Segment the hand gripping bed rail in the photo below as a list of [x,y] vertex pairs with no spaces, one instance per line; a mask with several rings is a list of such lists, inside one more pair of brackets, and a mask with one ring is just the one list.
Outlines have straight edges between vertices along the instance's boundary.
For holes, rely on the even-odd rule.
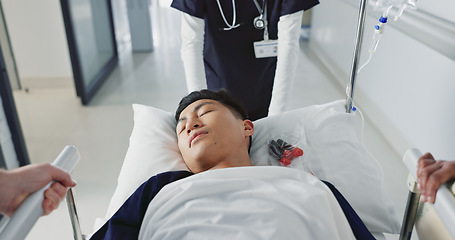
[[[455,197],[450,188],[447,184],[442,184],[438,189],[436,194],[436,198],[435,202],[433,206],[436,212],[446,227],[451,236],[455,239],[455,229],[452,224],[455,223]],[[403,160],[405,166],[406,166],[411,176],[415,179],[417,179],[417,163],[422,154],[418,149],[412,148],[405,153]],[[417,197],[417,201],[415,201],[416,197],[412,198],[411,195],[413,194],[411,190],[410,194],[410,198],[408,198],[408,203],[406,209],[405,217],[403,221],[401,236],[406,235],[406,230],[403,229],[407,226],[411,226],[411,231],[414,223],[417,206],[412,206],[413,200],[417,205],[419,197]],[[407,216],[411,216],[413,222],[406,221]],[[410,232],[407,237],[399,239],[410,239]],[[416,195],[420,197],[420,194]],[[409,209],[413,209],[412,211]]]
[[[41,189],[29,195],[25,201],[20,206],[9,220],[3,231],[0,234],[0,240],[11,240],[9,239],[19,240],[24,239],[39,218],[43,214],[42,203],[44,199],[44,191],[49,188],[54,181],[52,181]],[[74,146],[66,146],[52,164],[53,165],[71,173],[80,158],[78,151]]]

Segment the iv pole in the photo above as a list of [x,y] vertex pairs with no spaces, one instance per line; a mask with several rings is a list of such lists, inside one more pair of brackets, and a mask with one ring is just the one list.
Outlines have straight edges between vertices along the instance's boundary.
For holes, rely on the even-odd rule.
[[357,27],[356,39],[354,51],[353,61],[352,65],[350,78],[350,82],[346,90],[346,92],[348,95],[346,101],[346,113],[350,113],[352,109],[352,100],[354,96],[354,90],[355,80],[357,72],[357,67],[358,61],[360,57],[361,47],[363,37],[364,23],[365,20],[367,0],[361,0]]

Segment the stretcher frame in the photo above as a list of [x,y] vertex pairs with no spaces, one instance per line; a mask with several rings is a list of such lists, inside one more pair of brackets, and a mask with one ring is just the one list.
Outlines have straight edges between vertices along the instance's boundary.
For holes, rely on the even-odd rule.
[[[412,232],[416,219],[418,209],[420,202],[420,194],[416,187],[417,185],[416,181],[417,177],[417,164],[418,160],[422,154],[418,149],[412,148],[407,151],[403,157],[403,162],[409,172],[408,181],[409,192],[407,204],[403,219],[402,228],[400,234],[400,240],[407,240],[411,238]],[[455,228],[453,228],[453,223],[455,223],[455,197],[451,189],[452,182],[442,184],[438,189],[436,195],[436,199],[433,207],[448,231],[451,237],[455,239]]]
[[[403,161],[409,171],[408,183],[409,191],[406,208],[403,218],[402,226],[399,238],[401,240],[407,240],[411,238],[413,228],[415,223],[418,206],[419,204],[420,194],[417,189],[415,181],[416,177],[417,161],[421,154],[417,149],[411,149],[403,156]],[[368,0],[361,0],[360,4],[353,58],[351,67],[350,80],[346,90],[347,95],[346,102],[346,112],[349,113],[352,111],[356,77],[357,71],[358,61],[360,57],[363,35],[366,11],[366,8]],[[437,200],[435,201],[434,208],[446,226],[451,226],[450,223],[455,223],[455,198],[447,184],[443,184],[438,190],[437,195]],[[82,234],[72,192],[69,189],[67,199],[69,212],[73,227],[74,239],[79,240],[85,240],[86,236]],[[451,227],[447,227],[452,237],[455,238],[455,228]]]

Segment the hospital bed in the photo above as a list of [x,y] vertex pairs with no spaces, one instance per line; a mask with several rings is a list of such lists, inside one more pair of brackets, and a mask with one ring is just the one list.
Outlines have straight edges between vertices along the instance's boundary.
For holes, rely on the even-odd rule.
[[[356,117],[354,113],[346,113],[344,100],[341,100],[321,105],[315,105],[268,117],[255,121],[255,132],[253,136],[250,156],[254,166],[271,166],[280,164],[270,160],[268,149],[268,143],[271,139],[275,139],[298,132],[300,137],[300,146],[304,152],[305,164],[291,167],[305,171],[308,166],[314,175],[335,185],[348,201],[371,232],[379,239],[384,239],[383,233],[399,234],[400,222],[392,203],[386,196],[380,171],[374,160],[369,157],[362,143],[357,138],[355,129]],[[162,172],[181,170],[188,170],[178,150],[175,132],[175,121],[172,114],[149,106],[134,104],[134,125],[130,139],[130,144],[121,170],[118,179],[118,183],[105,217],[98,220],[97,228],[110,218],[121,205],[134,191],[138,186],[152,176]]]
[[[349,202],[365,224],[370,232],[378,239],[385,239],[384,233],[400,234],[400,224],[393,205],[385,193],[381,173],[376,162],[369,157],[363,143],[359,141],[355,133],[356,122],[354,112],[352,114],[355,77],[359,55],[363,29],[363,20],[365,12],[365,1],[361,0],[359,22],[350,83],[347,89],[348,97],[346,101],[342,100],[320,105],[316,105],[294,110],[280,115],[268,117],[255,122],[255,131],[250,155],[253,165],[258,166],[280,165],[270,161],[268,153],[268,142],[272,139],[298,131],[302,140],[300,145],[304,151],[304,165],[290,166],[302,172],[310,170],[318,178],[330,182],[336,186]],[[172,114],[149,106],[134,104],[134,126],[130,139],[130,144],[118,180],[118,184],[107,210],[106,216],[97,220],[94,229],[98,229],[103,223],[107,221],[140,184],[152,176],[162,172],[180,170],[188,170],[182,159],[178,150],[174,129],[175,121]],[[418,196],[412,179],[409,180],[410,190],[408,203],[401,230],[400,239],[409,239],[411,231],[420,211],[421,216],[423,207],[418,205]],[[439,189],[435,206],[436,210],[442,213],[442,220],[453,224],[454,211],[449,212],[455,205],[452,194],[445,190],[442,195]],[[70,190],[67,198],[68,206],[73,226],[75,239],[87,239],[80,229],[72,192]],[[418,155],[414,150],[404,156],[405,164],[415,177],[415,162]],[[449,228],[448,233],[453,235],[453,230]],[[420,228],[417,220],[416,227]],[[314,214],[313,219],[319,217]]]
[[[354,113],[345,113],[345,100],[340,100],[325,104],[309,106],[255,121],[255,132],[250,156],[254,165],[259,166],[280,165],[270,161],[267,145],[269,140],[298,131],[302,140],[299,146],[304,150],[304,158],[314,175],[335,185],[346,198],[368,228],[377,239],[385,239],[384,233],[398,234],[400,230],[399,218],[396,214],[393,205],[385,193],[381,174],[375,161],[369,157],[363,143],[359,141],[355,133],[356,117]],[[105,216],[97,220],[95,230],[101,226],[119,207],[139,185],[153,175],[167,171],[187,169],[181,157],[177,146],[175,132],[175,121],[172,114],[149,106],[134,104],[134,126],[131,134],[129,147],[121,170],[118,179],[118,184],[110,203]],[[422,215],[422,206],[418,207],[408,204],[408,210],[403,221],[400,239],[409,239],[415,217]],[[74,238],[79,240],[86,239],[80,229],[72,192],[67,197],[74,230]],[[410,172],[415,174],[415,165],[420,153],[413,150],[405,154],[404,161]],[[447,211],[454,208],[453,195],[447,194],[449,202],[444,202],[442,206],[442,212],[452,218],[455,214]],[[441,202],[445,201],[438,191],[435,207]],[[418,234],[421,227],[418,222],[425,219],[421,217],[416,222]],[[311,218],[317,218],[316,214]]]
[[[336,101],[328,104],[311,106],[299,109],[276,116],[270,116],[255,122],[256,128],[250,155],[253,165],[260,166],[269,166],[274,164],[270,162],[267,152],[268,141],[289,132],[303,131],[303,144],[305,163],[301,170],[305,171],[309,168],[316,177],[333,183],[346,197],[367,227],[377,239],[384,239],[384,233],[400,234],[400,239],[410,239],[413,226],[416,220],[418,197],[415,188],[411,189],[401,229],[393,206],[384,191],[380,166],[369,157],[364,146],[355,135],[355,115],[351,112],[354,108],[353,102],[356,73],[362,39],[366,5],[367,0],[361,0],[350,82],[346,90],[347,94],[347,101]],[[173,170],[187,170],[179,154],[175,139],[173,135],[175,123],[171,114],[148,106],[135,104],[133,108],[135,125],[130,139],[130,145],[118,181],[118,185],[110,204],[105,218],[99,220],[94,229],[96,229],[111,216],[140,183],[156,173]],[[454,224],[454,207],[453,194],[444,188],[438,191],[438,199],[435,205],[436,209],[442,208],[442,220],[449,224]],[[412,154],[407,153],[404,157],[405,164],[415,177],[416,151],[411,149]]]
[[[378,165],[368,154],[362,142],[360,142],[355,134],[356,118],[354,113],[345,113],[345,100],[341,100],[321,105],[315,105],[287,112],[277,116],[270,116],[255,122],[255,131],[250,155],[254,166],[263,166],[280,165],[271,161],[268,152],[268,141],[278,137],[287,136],[298,131],[302,140],[300,146],[305,152],[304,157],[306,165],[293,166],[305,172],[308,166],[316,177],[330,182],[335,185],[346,198],[368,228],[377,239],[385,239],[384,233],[400,235],[400,239],[409,239],[415,221],[419,236],[423,236],[429,227],[418,223],[425,219],[422,206],[419,208],[412,204],[418,197],[414,196],[410,198],[400,232],[400,221],[395,212],[393,205],[385,193],[382,180],[382,176]],[[118,186],[112,198],[105,217],[98,219],[95,229],[99,228],[120,206],[137,187],[151,176],[161,172],[187,169],[179,153],[174,132],[175,121],[172,114],[149,106],[134,104],[134,126],[130,139],[130,144],[118,180]],[[403,160],[410,172],[415,174],[416,163],[421,154],[416,150],[410,150],[404,155]],[[452,198],[444,201],[439,192],[435,206],[445,201],[442,212],[449,216],[448,223],[453,222],[454,213],[448,211],[454,208],[453,195],[444,194]],[[429,228],[439,229],[442,224],[434,223]],[[411,193],[416,192],[413,187]],[[416,221],[416,216],[420,216]]]

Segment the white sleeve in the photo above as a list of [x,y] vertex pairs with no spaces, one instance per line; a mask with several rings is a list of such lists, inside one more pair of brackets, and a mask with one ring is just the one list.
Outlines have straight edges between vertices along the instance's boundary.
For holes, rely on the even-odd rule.
[[183,12],[182,18],[181,33],[182,39],[181,54],[181,58],[183,62],[188,92],[190,92],[207,88],[203,58],[204,30],[204,20],[190,15]]
[[278,49],[277,64],[274,81],[271,103],[269,109],[269,115],[273,115],[285,111],[294,81],[296,67],[298,63],[299,51],[299,42],[300,30],[302,21],[303,11],[298,12],[282,16],[281,16],[278,23]]

